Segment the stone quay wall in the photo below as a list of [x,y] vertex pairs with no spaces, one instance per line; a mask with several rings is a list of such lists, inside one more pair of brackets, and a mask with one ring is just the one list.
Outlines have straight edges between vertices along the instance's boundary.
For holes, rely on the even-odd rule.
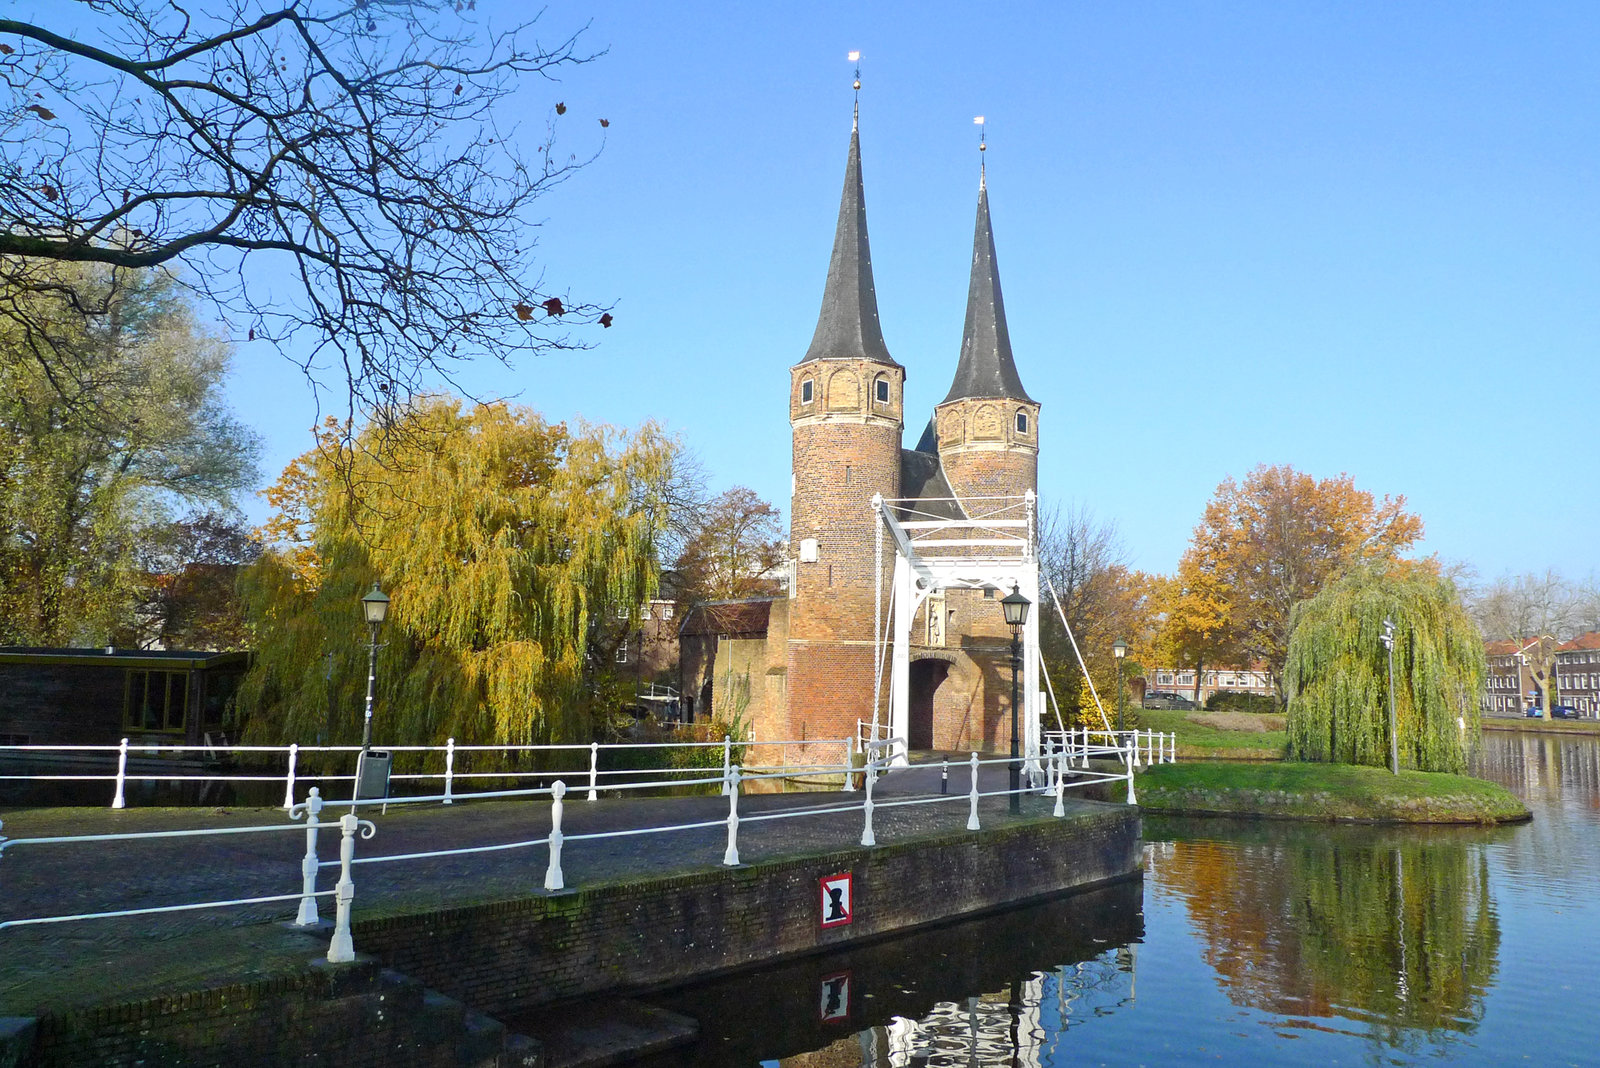
[[[1127,876],[1140,869],[1139,820],[1136,809],[1110,806],[1064,819],[1046,819],[972,832],[671,876],[595,885],[513,901],[356,922],[352,933],[358,949],[436,991],[492,1015],[584,995],[646,991],[925,926]],[[851,877],[851,922],[823,928],[823,879],[847,872]]]

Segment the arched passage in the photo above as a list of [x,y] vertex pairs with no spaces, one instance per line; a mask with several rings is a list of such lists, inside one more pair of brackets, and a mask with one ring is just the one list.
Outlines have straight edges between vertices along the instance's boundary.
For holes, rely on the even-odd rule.
[[948,677],[951,665],[943,659],[922,659],[910,663],[909,690],[909,716],[907,745],[912,750],[928,750],[934,748],[934,695]]

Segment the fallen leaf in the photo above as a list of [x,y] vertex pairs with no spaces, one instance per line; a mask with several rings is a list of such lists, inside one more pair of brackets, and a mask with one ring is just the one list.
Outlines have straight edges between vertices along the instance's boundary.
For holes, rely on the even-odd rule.
[[48,109],[41,105],[31,104],[24,109],[36,114],[40,118],[46,120],[52,120],[56,118],[55,114]]
[[541,305],[549,316],[558,316],[564,313],[565,309],[561,301],[558,297],[551,297],[541,303]]
[[526,321],[531,319],[534,309],[525,303],[520,302],[514,306],[514,310],[519,320]]
[[558,102],[555,107],[556,113],[559,115],[565,114],[567,108],[564,102]]
[[612,315],[609,313],[604,313],[598,320],[600,324],[603,328],[610,328],[614,322]]

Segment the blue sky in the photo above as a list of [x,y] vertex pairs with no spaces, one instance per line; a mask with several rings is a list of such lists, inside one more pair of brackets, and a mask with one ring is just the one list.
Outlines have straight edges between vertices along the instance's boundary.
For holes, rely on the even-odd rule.
[[[661,418],[703,458],[716,485],[746,484],[781,506],[788,496],[787,369],[808,347],[826,273],[850,127],[850,49],[861,50],[863,167],[880,313],[890,351],[907,369],[908,445],[949,386],[960,342],[977,182],[975,114],[988,117],[991,204],[1011,335],[1024,385],[1042,403],[1040,489],[1047,501],[1082,504],[1119,526],[1134,567],[1170,572],[1218,481],[1262,463],[1289,463],[1323,478],[1347,471],[1364,490],[1403,495],[1428,526],[1423,550],[1474,564],[1483,576],[1556,567],[1576,579],[1597,569],[1596,408],[1600,406],[1600,84],[1593,64],[1600,5],[1584,2],[793,4],[554,3],[543,16],[551,34],[583,25],[602,59],[525,94],[531,137],[557,99],[567,104],[562,141],[578,153],[599,145],[599,117],[611,121],[599,160],[545,200],[540,244],[549,277],[581,299],[616,303],[614,329],[592,331],[593,350],[522,360],[511,373],[488,364],[466,377],[473,390],[518,396],[547,416],[629,424]],[[241,345],[233,389],[239,411],[266,435],[268,477],[308,444],[313,407],[294,370],[255,346]]]

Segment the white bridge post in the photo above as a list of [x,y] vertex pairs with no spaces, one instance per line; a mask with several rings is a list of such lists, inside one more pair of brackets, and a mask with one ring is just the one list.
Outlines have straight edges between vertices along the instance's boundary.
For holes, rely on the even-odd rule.
[[295,926],[308,926],[318,924],[319,918],[316,897],[316,880],[319,868],[317,842],[320,810],[324,807],[319,788],[311,787],[306,803],[290,806],[290,818],[295,818],[298,810],[304,810],[306,817],[306,852],[302,861],[302,895]]
[[723,860],[724,866],[738,866],[740,861],[737,845],[737,836],[739,821],[737,806],[739,793],[740,773],[739,768],[736,764],[731,766],[725,781],[725,791],[729,798],[729,813],[727,817],[727,845]]
[[350,929],[351,913],[354,893],[354,884],[351,875],[351,868],[354,855],[354,839],[360,821],[353,812],[342,816],[339,821],[341,833],[340,860],[340,878],[336,886],[336,916],[335,927],[327,957],[329,963],[346,963],[355,959]]
[[552,784],[551,830],[548,840],[549,859],[543,888],[548,891],[559,891],[564,889],[564,877],[561,854],[564,837],[562,830],[563,798],[568,789],[562,780],[557,780]]
[[126,771],[128,752],[128,738],[123,738],[120,743],[116,779],[115,793],[111,808],[116,809],[125,809],[125,791]]
[[970,759],[971,779],[969,817],[966,829],[975,831],[980,829],[978,810],[979,798],[979,758],[976,752],[972,752]]
[[292,812],[295,806],[294,793],[299,745],[293,742],[289,748],[284,801],[283,808],[288,812]]

